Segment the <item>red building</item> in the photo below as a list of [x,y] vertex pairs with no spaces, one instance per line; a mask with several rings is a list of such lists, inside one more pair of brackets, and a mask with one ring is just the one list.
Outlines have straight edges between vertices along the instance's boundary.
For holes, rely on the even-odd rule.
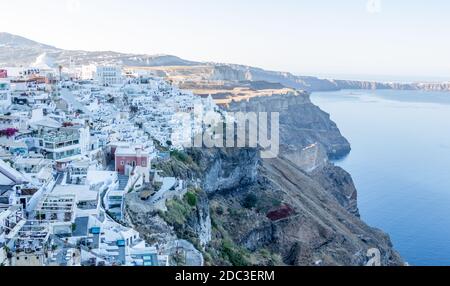
[[8,76],[7,70],[3,69],[0,69],[0,78],[7,78]]
[[123,175],[131,175],[128,173],[136,167],[149,168],[150,166],[149,153],[140,148],[126,148],[120,147],[115,150],[115,170],[119,173]]

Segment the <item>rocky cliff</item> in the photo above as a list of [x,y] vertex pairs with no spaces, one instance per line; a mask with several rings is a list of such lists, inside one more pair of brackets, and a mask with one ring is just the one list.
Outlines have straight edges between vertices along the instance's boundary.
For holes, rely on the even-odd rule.
[[288,153],[294,156],[300,152],[305,147],[315,143],[319,143],[325,147],[330,158],[338,158],[347,155],[351,149],[349,142],[343,137],[335,123],[330,120],[330,115],[324,112],[312,103],[308,93],[298,91],[285,95],[278,95],[252,98],[248,101],[244,101],[234,102],[229,105],[229,110],[235,112],[239,111],[246,112],[278,112],[280,115],[280,135],[281,151],[286,154]]
[[202,251],[206,264],[211,265],[364,265],[368,260],[367,254],[369,249],[376,248],[380,250],[382,265],[402,265],[403,261],[393,247],[388,236],[381,231],[370,227],[360,220],[357,204],[357,193],[351,177],[348,173],[325,160],[316,160],[322,162],[313,168],[304,169],[292,159],[293,155],[303,150],[313,142],[322,147],[332,156],[343,155],[350,151],[349,145],[329,116],[311,103],[307,93],[297,93],[282,97],[269,97],[254,98],[247,102],[233,103],[230,110],[280,112],[281,136],[283,144],[282,152],[277,159],[262,160],[257,149],[196,149],[186,150],[186,158],[176,157],[169,161],[156,163],[155,167],[163,170],[163,175],[179,177],[192,184],[190,194],[191,198],[167,203],[168,209],[167,213],[145,214],[145,209],[140,209],[128,203],[127,211],[130,222],[137,222],[145,237],[158,238],[164,230],[170,230],[170,234],[190,241]]
[[[208,150],[192,150],[188,153],[194,158],[191,164],[197,169],[203,190],[198,193],[197,205],[190,212],[186,213],[182,223],[173,223],[172,219],[167,220],[179,237],[191,241],[203,250],[206,264],[213,265],[363,265],[368,262],[367,251],[372,248],[380,249],[382,265],[401,265],[403,262],[393,248],[388,236],[381,231],[369,227],[358,218],[356,190],[349,174],[339,168],[329,164],[311,173],[306,173],[284,156],[269,160],[260,160],[256,151],[235,149],[212,152]],[[211,186],[208,179],[217,175],[217,180]],[[228,177],[228,174],[234,174],[238,169],[241,176]],[[217,173],[216,164],[220,165],[221,173]],[[169,214],[172,207],[169,202]]]
[[[235,251],[232,257],[249,264],[278,265],[364,265],[367,261],[367,249],[377,248],[382,252],[382,265],[401,265],[402,261],[398,254],[394,251],[387,235],[378,230],[370,228],[347,209],[351,202],[344,199],[340,203],[336,196],[340,191],[327,189],[313,176],[308,175],[285,158],[261,161],[258,180],[252,185],[224,193],[216,193],[210,197],[211,213],[213,229],[213,239],[207,249],[213,263],[235,263],[222,259],[223,242],[230,240]],[[329,166],[322,176],[331,177],[335,171],[333,166]],[[335,178],[342,182],[350,181],[348,174],[344,177]],[[348,198],[346,193],[341,193],[343,197]]]
[[421,82],[409,83],[405,83],[365,81],[322,79],[316,77],[304,76],[299,76],[286,72],[269,71],[253,67],[238,65],[209,64],[212,71],[209,76],[204,76],[203,79],[226,81],[259,81],[271,83],[279,83],[286,87],[312,92],[317,91],[335,91],[345,89],[382,89],[405,90],[447,91],[450,91],[450,82],[425,83]]

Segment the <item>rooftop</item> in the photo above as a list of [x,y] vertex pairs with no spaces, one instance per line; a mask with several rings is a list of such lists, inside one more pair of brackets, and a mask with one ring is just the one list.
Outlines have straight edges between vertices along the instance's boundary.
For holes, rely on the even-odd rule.
[[54,130],[47,132],[43,135],[41,137],[44,141],[57,143],[62,142],[78,140],[80,136],[77,130],[67,128],[63,128],[63,129]]
[[135,155],[139,154],[142,156],[148,156],[149,154],[149,152],[140,148],[121,147],[116,150],[115,155],[118,156]]
[[96,201],[98,198],[98,191],[96,190],[90,190],[90,187],[87,185],[56,185],[51,194],[54,195],[74,195],[76,196],[76,200],[77,202],[84,201]]

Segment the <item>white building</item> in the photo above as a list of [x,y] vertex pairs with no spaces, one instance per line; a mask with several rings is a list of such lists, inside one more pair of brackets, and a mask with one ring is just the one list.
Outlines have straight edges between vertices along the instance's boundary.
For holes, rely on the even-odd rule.
[[56,161],[79,155],[83,155],[89,150],[90,146],[90,135],[88,127],[71,127],[49,131],[39,136],[38,135],[39,145],[40,148],[45,151],[47,159],[57,160]]
[[140,236],[136,230],[124,227],[114,222],[106,220],[103,222],[98,221],[95,217],[91,216],[88,221],[89,233],[89,240],[92,241],[91,246],[92,250],[90,252],[82,251],[82,261],[90,261],[94,265],[102,263],[105,265],[142,266],[169,266],[168,256],[160,253],[156,247],[149,246]]
[[81,68],[81,79],[84,80],[94,80],[96,77],[97,68],[95,65],[91,64],[89,65],[83,65]]
[[10,85],[8,82],[0,81],[0,110],[4,110],[8,108],[11,104],[11,98]]
[[107,86],[120,84],[123,82],[122,73],[122,69],[118,66],[97,66],[96,71],[96,79],[100,85]]

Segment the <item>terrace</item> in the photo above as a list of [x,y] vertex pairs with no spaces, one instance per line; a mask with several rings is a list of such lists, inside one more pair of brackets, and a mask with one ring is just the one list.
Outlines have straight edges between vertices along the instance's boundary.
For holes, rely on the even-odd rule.
[[36,219],[40,221],[48,221],[71,222],[73,219],[75,205],[76,195],[48,195],[43,198],[36,208]]
[[52,131],[45,134],[40,137],[46,144],[45,145],[46,148],[60,148],[76,144],[78,144],[80,136],[79,136],[78,132],[65,130],[63,131]]

